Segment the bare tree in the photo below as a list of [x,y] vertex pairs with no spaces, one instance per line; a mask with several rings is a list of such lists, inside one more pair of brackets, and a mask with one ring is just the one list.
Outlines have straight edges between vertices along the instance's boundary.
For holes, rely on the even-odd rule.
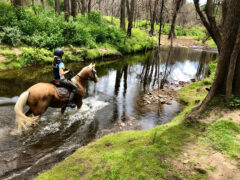
[[125,11],[126,4],[126,0],[121,0],[121,8],[120,15],[121,13],[120,18],[120,27],[125,31],[126,30],[125,25],[125,13],[126,9]]
[[174,13],[173,16],[171,26],[168,37],[168,39],[172,38],[170,37],[175,38],[175,31],[174,33],[176,19],[177,17],[177,15],[181,7],[185,2],[185,0],[174,0],[173,2],[175,5]]
[[[150,18],[151,28],[149,32],[152,36],[154,32],[154,26],[156,18],[157,9],[158,3],[159,0],[155,0],[154,5],[154,6],[152,14],[150,10],[151,15],[150,13],[151,20]],[[151,2],[150,0],[149,2]],[[151,6],[151,4],[149,5]],[[151,7],[149,8],[151,9]]]
[[77,1],[75,0],[71,0],[71,14],[75,19],[77,15]]
[[81,0],[81,14],[83,14],[83,16],[86,12],[86,0]]
[[160,25],[159,29],[158,44],[159,49],[160,48],[161,42],[161,37],[162,25],[163,15],[163,11],[165,0],[162,0],[161,4],[160,15]]
[[221,27],[220,29],[216,22],[215,10],[215,6],[213,0],[208,0],[207,2],[205,14],[200,8],[199,4],[199,0],[194,0],[195,7],[200,17],[202,22],[217,45],[219,52],[219,58],[214,80],[211,88],[208,94],[201,104],[201,105],[195,108],[189,118],[192,119],[197,116],[203,111],[204,111],[208,103],[212,98],[218,94],[226,94],[226,100],[229,104],[230,97],[233,93],[236,95],[240,95],[240,38],[239,34],[240,18],[240,1],[232,0],[223,0],[222,7],[223,9],[222,14]]
[[69,0],[64,0],[64,8],[65,16],[65,20],[68,21],[69,19],[69,14],[70,16],[69,9]]
[[23,5],[23,4],[22,0],[13,0],[12,3],[14,7],[19,7]]
[[55,0],[55,11],[58,16],[60,13],[60,0]]
[[127,34],[130,38],[131,37],[133,22],[134,12],[135,0],[131,0],[131,4],[129,8],[129,2],[130,1],[126,0],[127,4],[126,2],[127,6],[128,18],[128,25]]
[[89,0],[88,3],[88,13],[92,12],[91,11],[91,2],[93,1]]

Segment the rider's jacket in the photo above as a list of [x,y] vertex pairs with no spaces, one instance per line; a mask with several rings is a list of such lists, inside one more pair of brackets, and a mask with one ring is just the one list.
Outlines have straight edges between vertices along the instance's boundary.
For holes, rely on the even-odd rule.
[[60,76],[59,71],[60,68],[63,68],[64,70],[64,65],[62,61],[59,59],[56,61],[56,65],[53,64],[53,69],[54,79],[57,80],[64,79],[64,76]]

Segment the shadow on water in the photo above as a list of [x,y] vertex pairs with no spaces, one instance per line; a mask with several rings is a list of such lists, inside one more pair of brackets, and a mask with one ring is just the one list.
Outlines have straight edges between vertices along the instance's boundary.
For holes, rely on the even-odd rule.
[[[184,48],[172,48],[169,53],[169,48],[164,48],[159,52],[155,51],[142,54],[130,55],[114,61],[96,62],[96,68],[100,81],[96,84],[89,82],[85,89],[86,95],[81,110],[70,110],[63,116],[59,115],[59,110],[49,108],[48,110],[39,121],[39,125],[30,129],[21,136],[12,135],[15,125],[14,103],[16,102],[18,95],[34,84],[40,82],[49,82],[52,78],[52,69],[51,65],[32,67],[10,71],[0,72],[0,179],[31,179],[36,176],[38,172],[47,169],[57,162],[62,160],[81,146],[89,142],[103,129],[110,129],[117,123],[127,122],[131,119],[136,119],[137,126],[134,129],[142,130],[151,128],[159,124],[163,124],[169,122],[181,109],[181,105],[173,99],[170,106],[166,104],[148,109],[139,108],[136,101],[144,92],[149,91],[159,86],[160,83],[164,89],[164,84],[178,83],[180,81],[189,81],[192,79],[201,80],[206,74],[208,61],[216,59],[217,54],[203,51],[196,51]],[[65,64],[76,73],[90,63],[76,63]]]

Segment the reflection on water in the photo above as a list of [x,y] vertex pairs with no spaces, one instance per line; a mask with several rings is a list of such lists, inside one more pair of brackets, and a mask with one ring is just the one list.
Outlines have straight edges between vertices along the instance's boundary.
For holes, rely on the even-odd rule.
[[[176,83],[179,81],[189,81],[193,79],[199,80],[205,76],[208,62],[216,58],[216,53],[212,53],[201,51],[196,51],[184,48],[173,48],[170,53],[166,48],[160,52],[154,51],[125,57],[115,61],[100,62],[96,62],[96,68],[100,81],[96,84],[89,82],[85,89],[87,99],[84,100],[83,106],[80,111],[71,111],[65,114],[63,117],[59,116],[59,110],[50,108],[41,119],[38,126],[21,136],[14,136],[9,134],[14,127],[14,120],[15,116],[13,110],[14,104],[18,95],[34,84],[40,82],[49,82],[52,78],[52,68],[50,65],[38,67],[32,67],[0,73],[0,178],[10,177],[10,179],[25,177],[31,178],[38,172],[49,167],[53,164],[63,159],[77,148],[86,143],[101,129],[111,128],[114,123],[119,123],[127,121],[132,117],[138,120],[139,126],[137,129],[149,129],[159,124],[163,124],[171,120],[181,109],[180,104],[173,100],[170,105],[155,106],[147,109],[139,108],[136,103],[137,98],[143,93],[165,83]],[[89,63],[77,63],[65,64],[76,73]]]

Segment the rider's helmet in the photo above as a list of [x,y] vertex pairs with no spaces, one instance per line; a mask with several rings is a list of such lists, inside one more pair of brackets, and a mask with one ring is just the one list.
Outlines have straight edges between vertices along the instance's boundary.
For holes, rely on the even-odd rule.
[[64,55],[64,51],[60,48],[56,48],[58,49],[55,49],[54,54],[54,56],[62,57]]

